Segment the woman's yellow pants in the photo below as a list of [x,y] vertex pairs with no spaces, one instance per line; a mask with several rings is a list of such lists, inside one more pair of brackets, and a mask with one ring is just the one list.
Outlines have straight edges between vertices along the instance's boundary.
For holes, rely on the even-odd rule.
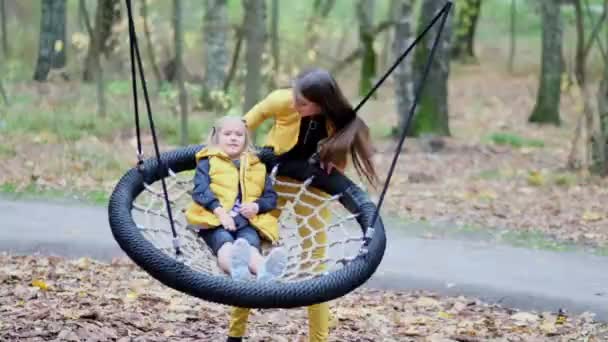
[[[300,224],[299,234],[302,239],[303,258],[310,260],[320,259],[325,258],[327,237],[323,222],[315,215],[305,220],[307,220],[304,224]],[[308,307],[309,342],[323,342],[327,341],[329,332],[329,303],[320,303]],[[234,308],[231,317],[228,335],[232,337],[241,337],[245,335],[248,317],[250,310],[246,308]],[[303,217],[312,214],[313,209],[303,205],[296,203],[294,210],[297,215]],[[295,187],[276,184],[274,189],[279,193],[295,193],[300,189]],[[306,196],[302,196],[299,200],[315,207],[321,204],[320,200]],[[329,220],[330,214],[328,208],[324,208],[317,213],[324,220]],[[326,197],[328,195],[316,189],[310,188],[308,189],[317,195]],[[278,201],[278,206],[283,206],[287,200],[285,197],[279,196]],[[279,181],[295,183],[297,182],[289,178],[278,177]],[[323,270],[324,264],[314,267],[315,271]],[[310,264],[303,263],[302,267],[309,268]],[[281,212],[277,209],[277,215]]]

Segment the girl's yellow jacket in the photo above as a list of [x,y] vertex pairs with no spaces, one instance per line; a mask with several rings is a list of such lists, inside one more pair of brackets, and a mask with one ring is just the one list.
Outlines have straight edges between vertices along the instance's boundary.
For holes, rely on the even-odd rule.
[[[240,186],[243,203],[249,203],[258,199],[263,193],[267,174],[265,165],[254,155],[249,153],[243,153],[240,159],[240,170],[236,167],[230,158],[222,151],[216,148],[204,148],[195,155],[197,164],[203,158],[209,158],[209,175],[211,180],[210,187],[224,209],[228,212],[234,206]],[[187,223],[205,228],[211,228],[222,225],[216,215],[194,202],[186,210]],[[278,219],[269,212],[254,216],[249,221],[259,232],[263,238],[273,242],[278,240]]]

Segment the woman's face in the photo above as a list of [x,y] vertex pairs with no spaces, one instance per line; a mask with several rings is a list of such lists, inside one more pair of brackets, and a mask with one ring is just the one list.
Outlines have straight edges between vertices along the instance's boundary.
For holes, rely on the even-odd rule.
[[303,117],[311,116],[319,114],[322,111],[319,105],[307,99],[300,94],[294,93],[294,107],[297,112]]

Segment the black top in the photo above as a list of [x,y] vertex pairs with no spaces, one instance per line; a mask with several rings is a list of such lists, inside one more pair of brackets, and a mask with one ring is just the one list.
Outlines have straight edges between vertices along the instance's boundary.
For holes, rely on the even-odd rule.
[[312,115],[314,116],[302,117],[300,125],[300,129],[297,143],[292,149],[281,156],[281,161],[290,160],[308,160],[317,150],[318,142],[328,137],[326,126],[326,118],[324,114]]

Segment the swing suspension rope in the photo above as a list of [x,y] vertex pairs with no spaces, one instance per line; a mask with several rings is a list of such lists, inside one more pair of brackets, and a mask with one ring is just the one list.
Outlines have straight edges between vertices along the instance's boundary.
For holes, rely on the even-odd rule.
[[[417,85],[412,105],[410,109],[395,152],[375,210],[369,226],[370,232],[364,236],[363,246],[367,246],[372,236],[371,231],[375,225],[399,156],[418,103],[431,67],[434,56],[450,10],[452,6],[452,1],[447,1],[443,8],[438,12],[427,26],[403,52],[354,109],[357,113],[410,52],[418,44],[437,22],[441,20],[419,83]],[[137,141],[138,170],[143,170],[143,158],[137,89],[137,68],[141,80],[148,118],[157,161],[157,175],[172,174],[166,165],[161,159],[145,78],[132,13],[131,0],[125,0],[128,14],[130,49],[131,72]],[[178,258],[182,253],[173,218],[165,177],[159,176],[162,187],[162,195],[171,229],[172,239],[172,245]]]

